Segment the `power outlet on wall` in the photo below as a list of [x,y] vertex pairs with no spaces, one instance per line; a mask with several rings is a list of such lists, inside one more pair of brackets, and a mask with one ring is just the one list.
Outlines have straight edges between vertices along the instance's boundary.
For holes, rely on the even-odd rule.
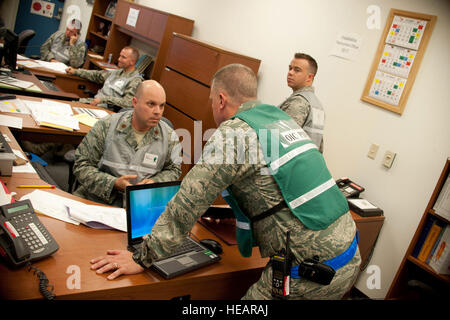
[[392,167],[393,162],[397,154],[391,151],[386,151],[385,155],[384,156],[383,161],[382,163],[384,167],[388,168],[388,169]]

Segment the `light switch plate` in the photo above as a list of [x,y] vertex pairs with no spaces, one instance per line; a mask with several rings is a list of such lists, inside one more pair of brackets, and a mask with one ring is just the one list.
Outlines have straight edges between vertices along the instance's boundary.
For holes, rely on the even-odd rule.
[[383,163],[382,161],[383,166],[387,168],[391,168],[394,160],[397,154],[391,151],[386,151],[385,156],[384,154]]
[[374,159],[375,159],[377,153],[379,148],[379,145],[375,144],[372,144],[370,147],[369,151],[367,155],[369,158]]

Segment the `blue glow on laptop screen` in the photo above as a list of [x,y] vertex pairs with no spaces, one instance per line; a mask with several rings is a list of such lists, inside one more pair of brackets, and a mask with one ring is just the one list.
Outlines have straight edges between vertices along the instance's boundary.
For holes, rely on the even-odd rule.
[[134,190],[130,192],[130,203],[131,225],[131,238],[134,239],[151,233],[151,230],[158,218],[165,209],[166,205],[170,201],[180,188],[180,185],[175,185],[165,187]]

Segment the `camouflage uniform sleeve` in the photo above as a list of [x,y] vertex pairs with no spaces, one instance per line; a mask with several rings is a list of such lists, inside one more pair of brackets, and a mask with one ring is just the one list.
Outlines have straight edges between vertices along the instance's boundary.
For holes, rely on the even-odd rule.
[[57,32],[53,34],[42,44],[42,45],[40,49],[41,59],[41,60],[48,61],[49,61],[55,57],[51,51],[51,47],[53,43],[55,37],[57,33]]
[[81,66],[84,62],[85,55],[86,49],[84,42],[81,42],[69,47],[69,63],[71,67],[77,68]]
[[105,141],[110,122],[109,121],[110,117],[98,121],[85,137],[75,151],[75,161],[73,171],[79,182],[90,192],[107,201],[109,200],[114,184],[116,177],[104,172],[100,171],[97,166],[103,154]]
[[179,141],[178,135],[173,130],[169,128],[169,133],[170,139],[169,137],[168,155],[165,161],[163,169],[158,173],[151,178],[156,182],[175,181],[180,177],[181,173],[181,145]]
[[[214,201],[221,192],[247,173],[250,165],[246,164],[225,164],[221,161],[212,160],[207,155],[192,168],[184,178],[179,191],[168,204],[165,210],[156,222],[151,235],[145,235],[141,247],[133,257],[136,262],[146,267],[150,267],[154,261],[169,254],[174,249],[181,244],[186,234],[190,231],[197,220],[207,209]],[[205,146],[205,150],[218,150],[222,151],[224,143],[224,135],[219,134],[219,128]]]
[[79,69],[75,70],[74,75],[75,75],[88,80],[99,84],[103,84],[109,75],[111,71],[103,70],[92,70]]
[[310,110],[310,104],[306,99],[301,96],[291,96],[284,102],[280,106],[281,110],[282,110],[292,117],[301,128],[304,124],[309,114]]
[[110,104],[124,108],[128,108],[132,107],[132,98],[134,97],[136,90],[138,86],[142,81],[142,77],[136,77],[128,83],[127,87],[124,91],[124,93],[123,97],[104,96],[100,98],[101,102],[101,103]]

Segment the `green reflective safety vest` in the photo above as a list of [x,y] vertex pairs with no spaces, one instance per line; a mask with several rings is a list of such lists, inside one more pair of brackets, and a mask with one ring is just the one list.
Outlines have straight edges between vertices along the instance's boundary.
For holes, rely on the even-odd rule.
[[[314,230],[321,230],[326,228],[349,210],[347,202],[345,198],[338,188],[327,167],[324,158],[310,138],[298,124],[287,114],[274,106],[268,105],[259,105],[248,110],[239,113],[234,116],[246,122],[256,131],[270,173],[274,178],[281,191],[284,200],[291,211],[307,228]],[[222,195],[233,210],[236,217],[236,237],[241,255],[245,257],[251,256],[252,248],[255,243],[252,233],[250,219],[242,212],[229,187]]]

